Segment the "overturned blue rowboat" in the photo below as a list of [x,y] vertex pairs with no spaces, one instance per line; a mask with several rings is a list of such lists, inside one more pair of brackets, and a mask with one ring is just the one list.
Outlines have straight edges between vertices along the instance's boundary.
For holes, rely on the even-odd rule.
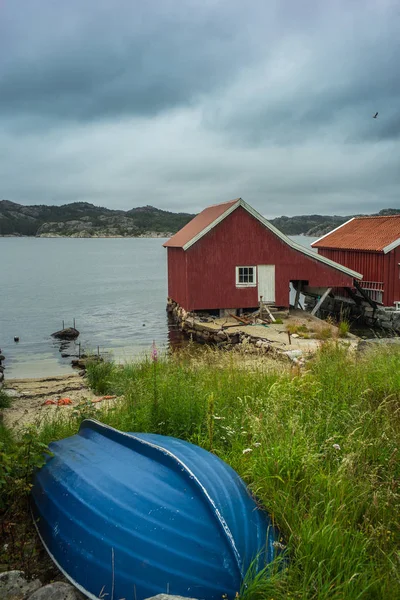
[[32,512],[39,535],[49,555],[70,581],[90,598],[142,600],[161,592],[210,600],[220,600],[222,595],[234,598],[251,563],[259,570],[274,559],[277,534],[268,516],[255,502],[238,474],[218,457],[197,446],[175,438],[152,434],[123,433],[95,421],[87,420],[82,423],[78,434],[50,445],[52,455],[36,474],[32,491]]

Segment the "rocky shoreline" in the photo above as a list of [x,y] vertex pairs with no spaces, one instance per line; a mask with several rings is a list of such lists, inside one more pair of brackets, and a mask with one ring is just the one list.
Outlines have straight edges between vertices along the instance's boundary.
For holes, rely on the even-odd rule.
[[171,237],[173,234],[170,232],[160,232],[150,231],[143,234],[133,235],[135,234],[113,234],[104,232],[100,233],[76,232],[69,235],[52,232],[46,233],[41,233],[37,235],[10,234],[0,235],[0,237],[9,238],[77,238],[81,239],[85,238],[89,239],[94,238],[94,239],[111,238],[121,239],[127,238],[154,239],[162,239]]
[[[69,583],[65,581],[57,581],[43,586],[39,579],[28,580],[22,571],[9,571],[0,574],[0,596],[1,600],[85,600],[85,596]],[[196,600],[192,598],[163,594],[159,594],[145,600]],[[99,598],[106,598],[102,596],[100,591]]]

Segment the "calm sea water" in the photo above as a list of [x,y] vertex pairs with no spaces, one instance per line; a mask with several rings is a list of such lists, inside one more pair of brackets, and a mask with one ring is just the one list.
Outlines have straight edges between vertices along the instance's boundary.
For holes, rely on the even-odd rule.
[[[167,284],[166,250],[162,247],[163,239],[94,239],[0,238],[0,347],[5,357],[6,377],[37,377],[71,372],[70,358],[61,356],[60,343],[50,337],[51,333],[62,328],[62,321],[72,327],[74,318],[80,334],[79,340],[83,348],[102,352],[111,352],[116,360],[127,361],[150,352],[153,339],[161,351],[180,339],[174,327],[169,327],[166,310]],[[315,239],[295,235],[294,240],[308,246]],[[74,355],[78,350],[73,342],[62,352]],[[20,336],[20,341],[15,344],[13,336]]]

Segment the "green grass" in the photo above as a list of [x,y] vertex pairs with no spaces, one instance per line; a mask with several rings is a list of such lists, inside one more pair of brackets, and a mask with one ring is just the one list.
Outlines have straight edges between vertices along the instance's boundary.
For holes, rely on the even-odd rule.
[[301,324],[291,323],[287,325],[287,331],[291,334],[298,334],[301,336],[308,333],[308,328],[305,324]]
[[323,327],[318,331],[317,332],[315,337],[318,339],[325,340],[332,338],[332,331],[330,326],[329,325],[325,327]]
[[350,331],[350,323],[346,320],[341,320],[338,325],[338,336],[341,337],[347,337],[347,336]]
[[6,393],[3,388],[0,388],[0,409],[7,408],[11,405],[11,399]]
[[[358,358],[347,348],[331,342],[325,344],[302,374],[277,363],[275,367],[262,368],[261,361],[243,369],[245,357],[241,355],[206,352],[201,360],[184,354],[154,363],[148,360],[121,368],[109,363],[92,364],[88,371],[89,380],[97,392],[122,395],[119,404],[96,412],[89,404],[67,418],[61,414],[55,421],[44,423],[36,443],[43,443],[75,433],[83,417],[91,416],[125,431],[150,431],[183,438],[213,451],[239,472],[280,528],[289,558],[288,567],[261,574],[249,573],[240,595],[247,600],[294,599],[317,600],[372,600],[400,598],[400,521],[400,350],[377,349]],[[5,478],[3,496],[14,482],[12,473]],[[11,442],[7,431],[6,452],[22,442]]]

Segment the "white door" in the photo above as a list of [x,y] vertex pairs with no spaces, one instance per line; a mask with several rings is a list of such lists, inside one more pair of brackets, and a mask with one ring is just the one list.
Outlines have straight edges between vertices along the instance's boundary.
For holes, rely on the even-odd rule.
[[275,265],[258,265],[257,269],[258,275],[258,297],[262,296],[264,302],[273,303],[275,302]]

